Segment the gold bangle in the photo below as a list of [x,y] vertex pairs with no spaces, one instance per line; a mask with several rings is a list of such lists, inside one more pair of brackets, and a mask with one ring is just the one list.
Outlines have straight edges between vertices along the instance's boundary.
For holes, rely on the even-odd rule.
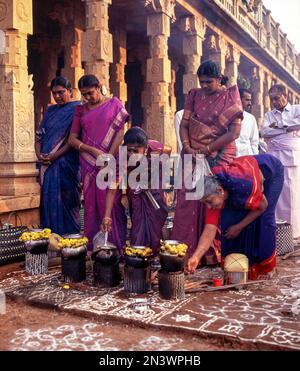
[[84,143],[81,142],[78,147],[78,151],[80,151],[81,148]]
[[112,221],[112,218],[110,217],[105,217],[104,216],[103,221],[106,220],[108,220]]

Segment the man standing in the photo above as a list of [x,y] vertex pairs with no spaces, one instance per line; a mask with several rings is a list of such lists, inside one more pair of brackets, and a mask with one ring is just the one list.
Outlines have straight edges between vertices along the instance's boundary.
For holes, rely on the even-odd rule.
[[300,143],[300,105],[291,105],[287,99],[287,91],[284,85],[278,84],[271,87],[269,94],[270,100],[274,109],[270,112],[266,113],[262,126],[262,135],[266,140],[268,147],[268,152],[278,158],[284,166],[284,171],[285,181],[276,209],[276,218],[284,220],[291,224],[293,228],[293,235],[295,239],[300,237]]
[[241,126],[240,137],[236,140],[237,152],[237,157],[251,155],[255,155],[259,153],[258,147],[259,143],[259,135],[257,123],[255,117],[250,113],[252,108],[252,94],[249,90],[245,89],[240,89],[239,91],[244,111],[244,117]]

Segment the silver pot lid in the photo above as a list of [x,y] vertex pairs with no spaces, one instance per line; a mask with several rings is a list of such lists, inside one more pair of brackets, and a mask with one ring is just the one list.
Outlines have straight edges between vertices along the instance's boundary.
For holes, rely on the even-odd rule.
[[63,238],[68,239],[80,239],[84,237],[84,235],[77,233],[79,234],[71,234],[63,235]]
[[181,243],[177,240],[164,240],[163,242],[164,244],[177,245]]
[[149,246],[140,246],[132,245],[134,246],[130,246],[128,247],[135,249],[144,250]]

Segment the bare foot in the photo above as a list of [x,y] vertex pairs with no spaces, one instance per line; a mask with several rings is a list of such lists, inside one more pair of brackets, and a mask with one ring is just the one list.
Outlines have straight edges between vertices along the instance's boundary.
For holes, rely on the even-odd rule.
[[257,280],[270,280],[274,278],[277,274],[277,273],[276,269],[275,269],[270,272],[257,276]]

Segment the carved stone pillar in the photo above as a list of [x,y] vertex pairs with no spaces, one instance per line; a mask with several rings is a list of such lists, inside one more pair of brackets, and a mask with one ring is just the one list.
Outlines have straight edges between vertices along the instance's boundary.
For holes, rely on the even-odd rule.
[[264,106],[264,111],[265,113],[271,110],[271,106],[269,96],[269,91],[271,87],[272,82],[272,78],[267,72],[265,73],[264,86],[263,100]]
[[99,81],[104,84],[109,91],[109,64],[113,62],[113,47],[112,36],[109,31],[108,20],[108,8],[111,4],[112,0],[84,0],[86,4],[86,30],[83,35],[82,50],[82,58],[85,63],[85,74],[93,74],[98,77]]
[[226,56],[228,48],[227,42],[220,35],[210,34],[207,39],[207,43],[206,47],[208,48],[209,59],[210,59],[216,62],[219,66],[222,74],[226,73],[225,72],[226,64]]
[[54,39],[44,35],[34,36],[34,42],[31,43],[30,47],[38,53],[39,62],[38,66],[36,66],[33,78],[34,84],[34,93],[35,97],[34,102],[35,128],[37,129],[47,108],[50,103],[55,104],[53,97],[50,90],[50,81],[56,76],[57,66],[57,57],[61,51],[61,44],[59,39]]
[[292,91],[288,91],[288,101],[290,104],[294,104],[294,95]]
[[265,25],[267,40],[267,49],[270,49],[271,45],[271,40],[272,36],[271,31],[271,11],[269,10],[266,11],[265,20]]
[[189,16],[182,19],[180,24],[181,29],[185,34],[183,41],[183,53],[185,56],[185,73],[183,77],[183,93],[186,94],[193,88],[199,87],[199,83],[197,74],[197,70],[201,62],[202,53],[203,49],[203,42],[205,34],[206,28],[206,22],[204,18],[200,18],[193,16]]
[[82,35],[84,26],[80,12],[77,14],[75,3],[70,1],[66,1],[65,4],[56,3],[52,12],[49,14],[50,18],[59,22],[61,30],[61,44],[64,49],[64,67],[61,72],[62,75],[70,80],[73,90],[73,98],[80,99],[80,93],[78,90],[77,85],[78,81],[83,74],[81,53]]
[[225,74],[229,79],[229,83],[228,81],[229,86],[235,85],[237,84],[238,74],[238,68],[240,61],[240,53],[237,49],[230,45],[228,45],[227,52],[226,57],[227,55],[227,61],[226,65]]
[[6,39],[5,53],[0,55],[0,110],[1,114],[0,125],[0,213],[16,210],[35,208],[39,206],[39,187],[36,181],[34,142],[33,86],[32,77],[28,75],[27,56],[27,35],[32,33],[32,0],[1,0],[0,5],[0,28],[4,31]]
[[146,129],[150,137],[160,141],[175,148],[176,144],[176,138],[173,123],[170,119],[169,88],[171,81],[171,63],[168,57],[168,39],[170,35],[170,26],[171,20],[175,20],[174,7],[174,0],[146,0],[145,5],[149,13],[147,20],[147,33],[150,43],[150,57],[147,61],[147,68],[146,81],[150,83],[151,101],[149,108],[149,114],[145,114],[145,123]]
[[169,85],[169,95],[170,113],[170,120],[172,121],[176,112],[176,101],[175,90],[176,74],[176,70],[178,67],[174,64],[176,63],[172,63],[171,74],[171,82]]
[[83,31],[81,29],[75,28],[71,26],[67,26],[62,28],[62,35],[63,45],[65,48],[65,66],[62,70],[62,75],[68,78],[72,84],[73,92],[73,98],[80,100],[81,96],[78,87],[78,80],[84,75],[84,71],[82,67],[81,54],[81,47],[82,43],[81,40]]
[[252,112],[253,114],[256,118],[259,126],[261,125],[264,115],[264,106],[263,101],[264,87],[264,74],[263,70],[256,66],[254,66],[252,72],[252,81],[253,105]]
[[127,98],[127,85],[125,81],[125,68],[127,63],[127,59],[126,38],[127,38],[126,31],[121,29],[116,29],[113,34],[114,42],[113,48],[114,62],[112,66],[111,91],[116,96],[122,101],[123,105],[125,105]]
[[276,58],[279,58],[280,50],[281,47],[280,42],[280,24],[278,23],[276,23],[275,33],[276,47]]

